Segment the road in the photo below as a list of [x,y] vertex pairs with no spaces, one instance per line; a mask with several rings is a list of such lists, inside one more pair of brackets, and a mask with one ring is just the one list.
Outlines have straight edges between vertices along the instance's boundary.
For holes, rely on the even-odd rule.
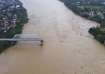
[[23,31],[23,35],[25,33],[40,34],[41,36],[44,40],[44,45],[43,47],[37,46],[36,47],[34,43],[30,44],[24,43],[19,42],[15,47],[10,48],[0,56],[0,74],[105,74],[105,47],[100,44],[91,37],[88,33],[88,29],[93,26],[100,25],[96,23],[85,19],[78,16],[71,11],[67,9],[64,5],[64,4],[59,1],[55,0],[20,0],[24,3],[24,7],[27,8],[30,20],[29,23],[25,24]]

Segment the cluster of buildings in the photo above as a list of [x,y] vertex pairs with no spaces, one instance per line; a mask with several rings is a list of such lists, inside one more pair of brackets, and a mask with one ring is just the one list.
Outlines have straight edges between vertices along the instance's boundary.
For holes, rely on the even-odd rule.
[[7,32],[9,29],[14,28],[16,27],[17,17],[17,15],[13,15],[11,19],[10,19],[6,16],[1,19],[0,20],[0,31],[5,32]]
[[87,5],[101,5],[99,6],[104,5],[105,5],[105,0],[68,0],[66,1],[70,2],[68,1],[72,2],[70,3],[76,6]]
[[105,4],[105,0],[77,0],[73,1],[71,0],[72,2],[72,6],[76,7],[78,9],[82,10],[82,12],[80,14],[84,16],[94,17],[98,17],[97,16],[101,19],[105,19],[105,8],[104,10]]
[[17,14],[15,13],[15,9],[16,10],[22,6],[22,3],[18,0],[0,0],[0,32],[7,32],[9,29],[14,28],[16,27],[16,23],[18,18]]

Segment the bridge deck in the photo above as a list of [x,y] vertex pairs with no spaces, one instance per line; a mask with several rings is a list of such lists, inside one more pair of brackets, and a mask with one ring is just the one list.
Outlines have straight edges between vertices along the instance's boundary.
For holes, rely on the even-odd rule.
[[17,34],[12,38],[0,38],[0,41],[41,41],[42,40],[39,35],[35,34]]
[[1,41],[41,41],[41,39],[39,38],[9,38],[11,39],[7,38],[3,38],[1,39],[0,40]]

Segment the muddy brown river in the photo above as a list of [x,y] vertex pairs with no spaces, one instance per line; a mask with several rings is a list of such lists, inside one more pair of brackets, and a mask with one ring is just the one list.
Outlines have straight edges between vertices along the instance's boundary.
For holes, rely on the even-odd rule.
[[94,22],[90,21],[89,21],[80,17],[76,15],[71,11],[66,8],[63,3],[60,2],[56,0],[21,0],[24,4],[25,8],[27,8],[29,16],[30,21],[24,26],[23,33],[40,34],[40,36],[45,40],[44,45],[45,46],[41,47],[36,44],[32,43],[31,44],[27,43],[23,43],[19,42],[16,46],[13,47],[8,49],[7,51],[0,55],[0,74],[105,74],[105,47],[100,44],[91,37],[88,33],[88,29],[93,26],[100,25]]

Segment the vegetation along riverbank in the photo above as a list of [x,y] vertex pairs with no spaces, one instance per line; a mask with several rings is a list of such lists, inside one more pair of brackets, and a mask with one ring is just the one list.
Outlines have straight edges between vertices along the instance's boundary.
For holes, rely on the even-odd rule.
[[95,39],[99,41],[100,43],[105,44],[105,0],[62,0],[60,1],[64,2],[65,5],[70,9],[77,14],[90,20],[95,21],[101,24],[100,26],[90,28],[89,31],[89,33],[93,35]]
[[[24,24],[28,22],[28,17],[26,9],[24,8],[22,3],[18,0],[0,0],[0,38],[11,38],[16,34],[18,34],[22,32],[22,28],[24,25]],[[0,52],[4,51],[6,49],[11,46],[15,45],[16,43],[16,41],[13,45],[12,42],[6,41],[0,41]]]

